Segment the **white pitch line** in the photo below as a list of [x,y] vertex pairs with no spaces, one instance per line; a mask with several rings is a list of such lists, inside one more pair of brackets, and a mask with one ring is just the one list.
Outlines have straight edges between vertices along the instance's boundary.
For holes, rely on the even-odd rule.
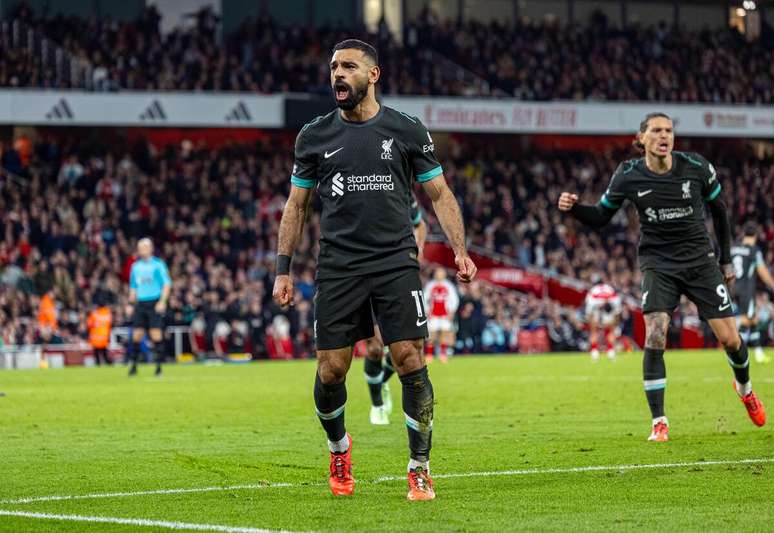
[[[774,463],[774,457],[766,458],[727,460],[713,460],[689,462],[646,464],[603,465],[577,467],[520,469],[495,471],[486,471],[440,474],[433,475],[433,479],[466,478],[500,476],[517,476],[551,474],[563,474],[614,471],[627,471],[653,469],[684,468],[702,466],[735,465]],[[0,504],[9,505],[54,501],[130,497],[149,495],[180,494],[273,488],[297,488],[307,486],[318,486],[324,484],[316,482],[307,483],[269,483],[191,488],[164,489],[128,492],[97,493],[78,495],[59,495],[31,497],[17,499],[1,500]],[[360,482],[367,484],[377,484],[387,482],[405,480],[405,476],[383,476],[372,480]]]
[[[682,468],[696,466],[719,465],[735,465],[769,463],[774,463],[774,458],[762,458],[760,459],[720,460],[655,464],[605,465],[563,468],[531,469],[479,472],[455,473],[432,475],[433,479],[442,479],[472,477],[510,476],[546,474],[579,473],[609,471],[624,471],[650,469]],[[379,483],[393,481],[404,480],[406,476],[384,476],[374,480],[372,483]]]
[[163,528],[181,530],[214,531],[232,533],[292,533],[284,530],[271,530],[259,528],[230,526],[211,524],[203,524],[145,519],[76,515],[69,515],[42,513],[7,510],[0,510],[0,516],[4,516],[63,521],[104,523]]
[[139,491],[121,492],[96,493],[77,495],[59,495],[23,498],[10,500],[0,500],[0,504],[21,504],[38,502],[87,499],[114,498],[153,495],[178,494],[212,492],[235,490],[249,490],[269,488],[302,486],[302,484],[278,483],[257,483],[253,484],[248,484],[228,486],[215,486],[192,488],[162,489]]

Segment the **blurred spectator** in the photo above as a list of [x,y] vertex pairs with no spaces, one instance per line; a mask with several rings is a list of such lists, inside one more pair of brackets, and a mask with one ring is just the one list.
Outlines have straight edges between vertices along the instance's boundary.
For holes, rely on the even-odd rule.
[[480,336],[477,321],[474,315],[475,308],[472,301],[466,301],[461,307],[458,312],[457,321],[457,328],[458,326],[456,349],[457,353],[477,353],[481,351],[479,340]]
[[96,363],[99,366],[103,360],[105,364],[110,365],[111,361],[108,354],[108,348],[112,323],[112,314],[108,306],[100,305],[92,310],[88,317],[87,324],[89,338],[89,342],[93,350]]
[[46,292],[40,299],[38,315],[38,324],[40,328],[41,336],[44,343],[50,341],[51,336],[58,330],[56,306],[51,292]]
[[267,332],[266,341],[268,349],[268,354],[271,359],[291,359],[294,354],[293,342],[290,336],[290,322],[284,315],[279,314],[274,317],[271,325]]

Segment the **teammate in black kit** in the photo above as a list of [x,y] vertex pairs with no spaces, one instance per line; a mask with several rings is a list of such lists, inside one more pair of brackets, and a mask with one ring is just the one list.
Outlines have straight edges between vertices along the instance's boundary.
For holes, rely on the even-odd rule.
[[[761,427],[765,422],[765,410],[751,388],[747,347],[739,336],[726,283],[734,280],[730,251],[731,232],[719,182],[714,167],[698,154],[673,151],[674,135],[672,119],[661,113],[651,113],[642,121],[635,145],[646,153],[642,158],[623,162],[616,170],[605,193],[596,206],[578,204],[578,195],[562,192],[558,204],[561,211],[569,211],[584,224],[597,228],[605,226],[627,199],[637,207],[641,228],[639,251],[640,268],[643,272],[642,305],[646,326],[646,339],[643,364],[644,386],[653,419],[651,441],[668,441],[668,421],[664,414],[664,392],[666,384],[666,371],[663,357],[670,316],[683,294],[696,304],[700,314],[708,323],[726,351],[735,376],[735,388],[754,423]],[[710,237],[704,227],[704,205],[709,206],[720,247],[719,266]]]
[[403,406],[408,432],[410,453],[408,499],[433,499],[435,495],[429,471],[434,395],[422,355],[423,338],[427,335],[425,310],[422,301],[417,248],[409,218],[412,184],[421,183],[453,248],[460,282],[471,282],[477,270],[467,253],[460,209],[435,156],[432,138],[418,119],[381,105],[375,98],[375,86],[380,77],[376,49],[362,41],[347,40],[335,45],[330,65],[331,83],[338,109],[315,119],[298,132],[290,196],[285,206],[279,232],[277,271],[273,295],[279,306],[289,305],[293,297],[293,284],[289,272],[291,257],[300,237],[313,187],[317,188],[322,204],[314,325],[318,364],[314,393],[317,414],[327,435],[330,452],[329,486],[335,495],[351,495],[355,489],[351,466],[352,439],[344,428],[344,408],[346,400],[345,378],[351,363],[353,344],[374,335],[372,310],[379,322],[384,343],[390,347],[393,363],[403,385]]
[[[372,405],[369,416],[371,424],[378,425],[388,425],[393,406],[390,389],[388,383],[395,371],[389,349],[385,347],[377,324],[374,324],[374,336],[366,340],[366,351],[364,365],[364,370]],[[427,226],[423,219],[421,209],[412,193],[410,217],[420,259],[427,234]]]
[[740,319],[740,326],[742,337],[754,349],[756,362],[765,363],[771,360],[766,356],[760,344],[760,333],[757,328],[756,297],[756,280],[758,276],[774,292],[774,281],[764,262],[763,255],[757,245],[758,225],[754,222],[747,222],[744,227],[744,236],[741,242],[731,248],[732,265],[736,279],[734,287],[734,293]]

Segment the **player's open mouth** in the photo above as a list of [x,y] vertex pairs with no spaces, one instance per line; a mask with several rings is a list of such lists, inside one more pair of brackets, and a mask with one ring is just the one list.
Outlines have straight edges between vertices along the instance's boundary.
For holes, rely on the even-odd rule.
[[668,151],[668,143],[664,142],[658,144],[658,149],[665,152]]
[[350,90],[348,86],[342,82],[339,82],[334,85],[334,94],[337,101],[344,101],[348,99],[350,95]]

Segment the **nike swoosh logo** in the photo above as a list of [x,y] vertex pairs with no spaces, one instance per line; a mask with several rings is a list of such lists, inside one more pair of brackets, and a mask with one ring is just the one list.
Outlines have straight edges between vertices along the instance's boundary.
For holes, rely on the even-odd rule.
[[732,305],[730,303],[723,306],[719,306],[718,310],[723,311],[727,309]]
[[648,189],[650,190],[642,191],[638,191],[637,193],[638,197],[642,197],[652,192],[652,189]]
[[427,318],[423,320],[417,319],[416,326],[419,327],[420,327],[426,323],[428,319]]
[[324,154],[324,156],[326,159],[331,157],[337,153],[337,152],[341,151],[344,147],[342,147],[330,153],[326,151]]

